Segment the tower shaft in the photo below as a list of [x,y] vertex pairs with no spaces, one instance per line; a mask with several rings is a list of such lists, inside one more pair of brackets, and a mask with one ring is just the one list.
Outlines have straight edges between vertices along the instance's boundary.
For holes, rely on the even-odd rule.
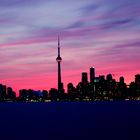
[[58,91],[61,87],[61,66],[59,61],[58,64]]

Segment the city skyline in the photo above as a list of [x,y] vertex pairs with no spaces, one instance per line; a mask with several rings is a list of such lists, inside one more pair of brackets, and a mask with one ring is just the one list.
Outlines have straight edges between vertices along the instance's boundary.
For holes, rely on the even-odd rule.
[[1,34],[0,43],[0,57],[1,61],[0,70],[0,79],[2,83],[13,88],[13,90],[17,92],[20,88],[31,88],[37,90],[47,89],[48,90],[52,87],[57,88],[57,65],[55,60],[57,55],[57,36],[60,35],[61,39],[61,46],[63,60],[62,65],[62,77],[65,90],[68,83],[71,82],[76,86],[81,79],[81,72],[89,72],[89,68],[93,66],[96,68],[96,76],[112,73],[114,78],[119,81],[119,77],[124,76],[127,84],[134,80],[134,75],[139,73],[140,66],[138,62],[140,61],[139,55],[140,49],[140,43],[139,39],[140,33],[140,1],[136,0],[132,1],[128,0],[118,0],[117,2],[113,0],[98,0],[100,1],[84,0],[82,2],[66,1],[62,0],[58,1],[47,1],[42,0],[38,1],[34,0],[27,1],[15,0],[8,1],[0,0],[1,5],[0,6],[1,11],[0,18],[0,30]]

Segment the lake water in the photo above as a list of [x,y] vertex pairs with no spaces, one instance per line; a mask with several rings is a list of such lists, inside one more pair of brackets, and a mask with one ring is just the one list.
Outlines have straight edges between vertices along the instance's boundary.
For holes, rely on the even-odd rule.
[[30,139],[46,140],[57,139],[64,140],[83,139],[87,140],[90,139],[95,140],[102,139],[119,140],[121,139],[126,140],[131,139],[133,140],[140,139],[140,101],[131,101],[113,102],[105,101],[103,102],[67,102],[45,103],[0,103],[0,140],[13,139],[11,140],[20,139],[18,140],[25,139],[23,140]]

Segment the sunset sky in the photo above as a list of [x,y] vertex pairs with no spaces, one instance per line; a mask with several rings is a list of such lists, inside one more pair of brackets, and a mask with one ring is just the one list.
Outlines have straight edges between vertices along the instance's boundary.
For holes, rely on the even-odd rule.
[[62,81],[66,87],[68,82],[72,82],[75,86],[81,79],[81,73],[84,71],[89,73],[89,67],[94,66],[96,70],[96,76],[111,73],[112,73],[117,82],[120,76],[124,76],[127,83],[134,80],[134,75],[140,73],[140,0],[0,0],[0,83],[11,86],[16,93],[19,89],[28,88],[38,90],[46,89],[48,90],[52,87],[57,88],[57,64],[56,60],[57,54],[57,36],[60,35],[61,40],[62,72]]

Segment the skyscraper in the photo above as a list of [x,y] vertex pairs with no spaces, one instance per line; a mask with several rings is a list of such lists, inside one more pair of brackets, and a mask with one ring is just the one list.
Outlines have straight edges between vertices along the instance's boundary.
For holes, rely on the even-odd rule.
[[112,75],[110,74],[109,73],[106,77],[107,82],[111,82],[112,80]]
[[120,83],[124,83],[124,77],[122,75],[119,80]]
[[95,75],[95,69],[96,68],[92,67],[90,69],[90,82],[93,83],[94,83]]
[[87,83],[88,81],[87,74],[88,73],[84,72],[82,74],[82,83]]
[[140,85],[140,74],[136,74],[138,75],[135,75],[135,83],[138,84],[139,83]]
[[61,83],[61,63],[62,59],[60,55],[60,39],[58,35],[58,55],[56,59],[56,60],[58,64],[58,91],[61,91],[63,88],[63,83]]

